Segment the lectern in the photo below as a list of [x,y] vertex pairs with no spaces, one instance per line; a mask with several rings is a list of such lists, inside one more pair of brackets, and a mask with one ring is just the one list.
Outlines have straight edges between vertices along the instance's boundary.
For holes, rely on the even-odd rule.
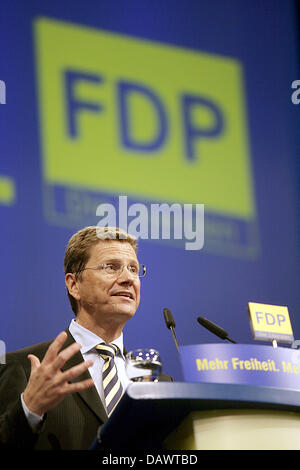
[[95,443],[94,448],[151,449],[171,449],[175,450],[248,449],[300,449],[300,351],[289,348],[275,348],[255,345],[201,344],[180,347],[180,355],[185,382],[131,383],[116,410],[100,431],[100,442]]
[[99,434],[101,442],[95,442],[93,449],[125,449],[129,450],[166,449],[182,450],[197,449],[300,449],[300,391],[272,387],[229,384],[159,382],[157,383],[136,383],[130,384],[120,402],[116,411],[103,426]]

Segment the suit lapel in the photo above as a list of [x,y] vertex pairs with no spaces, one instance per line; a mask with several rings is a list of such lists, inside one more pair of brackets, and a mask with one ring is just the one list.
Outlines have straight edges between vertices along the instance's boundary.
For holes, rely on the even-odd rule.
[[[108,417],[105,409],[102,403],[95,386],[81,391],[77,393],[90,409],[99,417],[102,422],[106,421]],[[81,363],[83,361],[83,357],[80,351],[67,361],[67,362],[63,368],[63,370],[66,370]],[[79,376],[72,380],[72,382],[77,382],[92,378],[88,370],[87,370]],[[66,331],[68,336],[63,348],[65,348],[75,342],[74,339],[67,328]]]

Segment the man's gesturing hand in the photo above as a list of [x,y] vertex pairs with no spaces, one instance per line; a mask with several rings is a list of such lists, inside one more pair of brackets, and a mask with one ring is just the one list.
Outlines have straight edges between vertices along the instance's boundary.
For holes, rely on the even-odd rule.
[[61,370],[65,363],[81,349],[81,344],[74,343],[63,350],[59,352],[67,338],[67,332],[61,332],[50,345],[41,363],[35,355],[29,354],[28,357],[31,363],[31,374],[23,395],[23,400],[30,411],[40,416],[56,406],[63,400],[65,396],[91,387],[95,384],[91,378],[80,382],[70,383],[69,382],[87,370],[93,363],[93,361],[84,361],[77,365],[63,372]]

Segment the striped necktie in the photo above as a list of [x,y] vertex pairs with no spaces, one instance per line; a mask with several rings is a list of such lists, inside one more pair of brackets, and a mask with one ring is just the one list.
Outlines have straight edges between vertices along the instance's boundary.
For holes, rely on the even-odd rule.
[[109,417],[118,403],[123,393],[122,386],[118,377],[117,370],[115,363],[114,358],[116,354],[119,349],[117,345],[111,344],[100,343],[102,344],[97,345],[96,349],[100,355],[104,360],[102,371],[103,388],[104,392],[105,400],[107,411]]

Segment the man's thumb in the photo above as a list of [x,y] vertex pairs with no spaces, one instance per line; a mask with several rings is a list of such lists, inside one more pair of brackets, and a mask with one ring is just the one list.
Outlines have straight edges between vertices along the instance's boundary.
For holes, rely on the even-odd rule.
[[38,358],[35,355],[31,354],[30,354],[26,357],[30,360],[31,364],[31,372],[32,372],[38,368],[40,364],[40,362]]

